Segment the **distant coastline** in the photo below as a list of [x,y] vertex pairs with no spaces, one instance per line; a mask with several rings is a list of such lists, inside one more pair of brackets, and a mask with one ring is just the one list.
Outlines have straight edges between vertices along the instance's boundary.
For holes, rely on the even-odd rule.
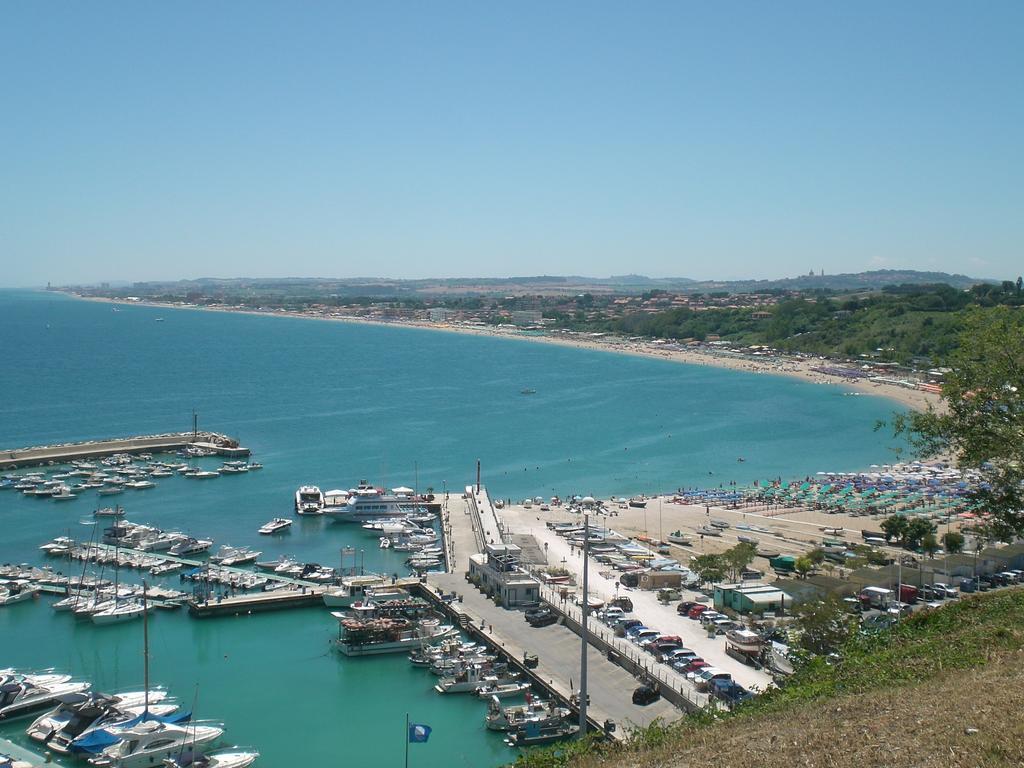
[[409,328],[511,339],[659,359],[690,365],[703,365],[751,373],[790,377],[807,382],[842,387],[846,393],[887,398],[909,409],[922,411],[930,407],[941,408],[941,398],[937,395],[888,383],[848,379],[815,371],[811,368],[836,361],[776,355],[759,359],[749,355],[729,355],[702,347],[693,349],[665,349],[653,340],[631,341],[618,337],[590,337],[580,334],[552,334],[548,332],[532,335],[506,330],[501,326],[486,327],[457,325],[445,322],[413,321],[403,320],[385,321],[280,310],[262,311],[230,307],[214,307],[174,304],[141,300],[137,301],[80,295],[72,292],[64,293],[81,300],[112,304],[178,310],[195,310],[272,317],[283,317],[380,326]]

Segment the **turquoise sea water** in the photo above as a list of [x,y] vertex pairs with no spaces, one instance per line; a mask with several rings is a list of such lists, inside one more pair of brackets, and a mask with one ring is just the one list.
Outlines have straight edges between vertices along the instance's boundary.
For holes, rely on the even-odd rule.
[[[266,466],[262,472],[201,482],[170,477],[151,490],[116,497],[131,519],[214,538],[216,544],[255,545],[269,557],[287,553],[306,561],[335,564],[342,545],[365,549],[366,568],[388,572],[398,570],[402,557],[376,549],[376,540],[355,527],[298,518],[290,534],[269,540],[255,529],[273,516],[290,515],[294,490],[300,483],[347,489],[363,478],[379,484],[458,489],[473,481],[476,459],[482,460],[484,481],[497,496],[633,493],[865,467],[892,459],[886,437],[872,428],[896,406],[879,398],[843,397],[841,389],[770,377],[534,343],[419,330],[142,307],[120,308],[43,293],[0,292],[0,326],[5,330],[0,380],[0,448],[190,428],[193,407],[203,427],[237,436]],[[497,735],[483,730],[483,705],[469,697],[435,695],[434,678],[397,657],[348,660],[328,650],[337,625],[326,611],[312,609],[242,618],[191,620],[184,614],[157,613],[152,622],[152,679],[190,704],[198,682],[199,716],[226,721],[228,741],[259,748],[262,765],[401,765],[405,714],[434,728],[429,744],[411,746],[411,766],[493,766],[513,757]],[[0,667],[59,667],[111,690],[142,684],[140,626],[96,628],[50,611],[45,600],[0,609]],[[93,497],[60,504],[0,492],[0,562],[42,562],[37,546],[64,532],[86,539]]]

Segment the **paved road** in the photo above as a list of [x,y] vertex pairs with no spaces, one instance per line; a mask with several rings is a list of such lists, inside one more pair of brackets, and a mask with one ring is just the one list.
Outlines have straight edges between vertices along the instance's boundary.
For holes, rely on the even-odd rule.
[[[489,627],[488,633],[512,655],[521,658],[524,652],[537,654],[539,658],[538,674],[566,697],[579,686],[580,658],[580,637],[562,625],[534,628],[525,622],[522,613],[498,607],[467,582],[462,573],[450,574],[430,573],[429,582],[447,592],[457,592],[463,599],[461,607],[478,627],[484,621]],[[648,706],[632,705],[631,694],[639,682],[624,669],[610,662],[591,645],[588,649],[588,685],[591,703],[589,714],[600,723],[609,718],[623,728],[628,725],[647,725],[655,719],[674,720],[681,716],[681,711],[662,698]]]

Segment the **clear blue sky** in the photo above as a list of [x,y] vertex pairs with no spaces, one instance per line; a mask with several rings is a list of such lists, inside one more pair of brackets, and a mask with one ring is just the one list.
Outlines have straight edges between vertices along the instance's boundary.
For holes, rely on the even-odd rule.
[[223,276],[475,276],[639,273],[700,278],[768,277],[881,268],[935,269],[1001,278],[1021,273],[1024,238],[1024,1],[1006,2],[519,2],[47,2],[37,0],[0,5],[0,284]]

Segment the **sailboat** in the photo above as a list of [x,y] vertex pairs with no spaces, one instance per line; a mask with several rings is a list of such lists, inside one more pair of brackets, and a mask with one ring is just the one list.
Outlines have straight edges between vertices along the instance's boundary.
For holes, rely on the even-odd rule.
[[92,612],[91,619],[95,625],[108,625],[133,620],[143,616],[146,612],[148,607],[145,597],[146,591],[144,585],[144,597],[142,603],[134,598],[122,603],[120,599],[119,588],[119,576],[120,564],[118,555],[119,551],[119,539],[115,543],[115,576],[113,604],[104,607],[96,606],[100,609]]

